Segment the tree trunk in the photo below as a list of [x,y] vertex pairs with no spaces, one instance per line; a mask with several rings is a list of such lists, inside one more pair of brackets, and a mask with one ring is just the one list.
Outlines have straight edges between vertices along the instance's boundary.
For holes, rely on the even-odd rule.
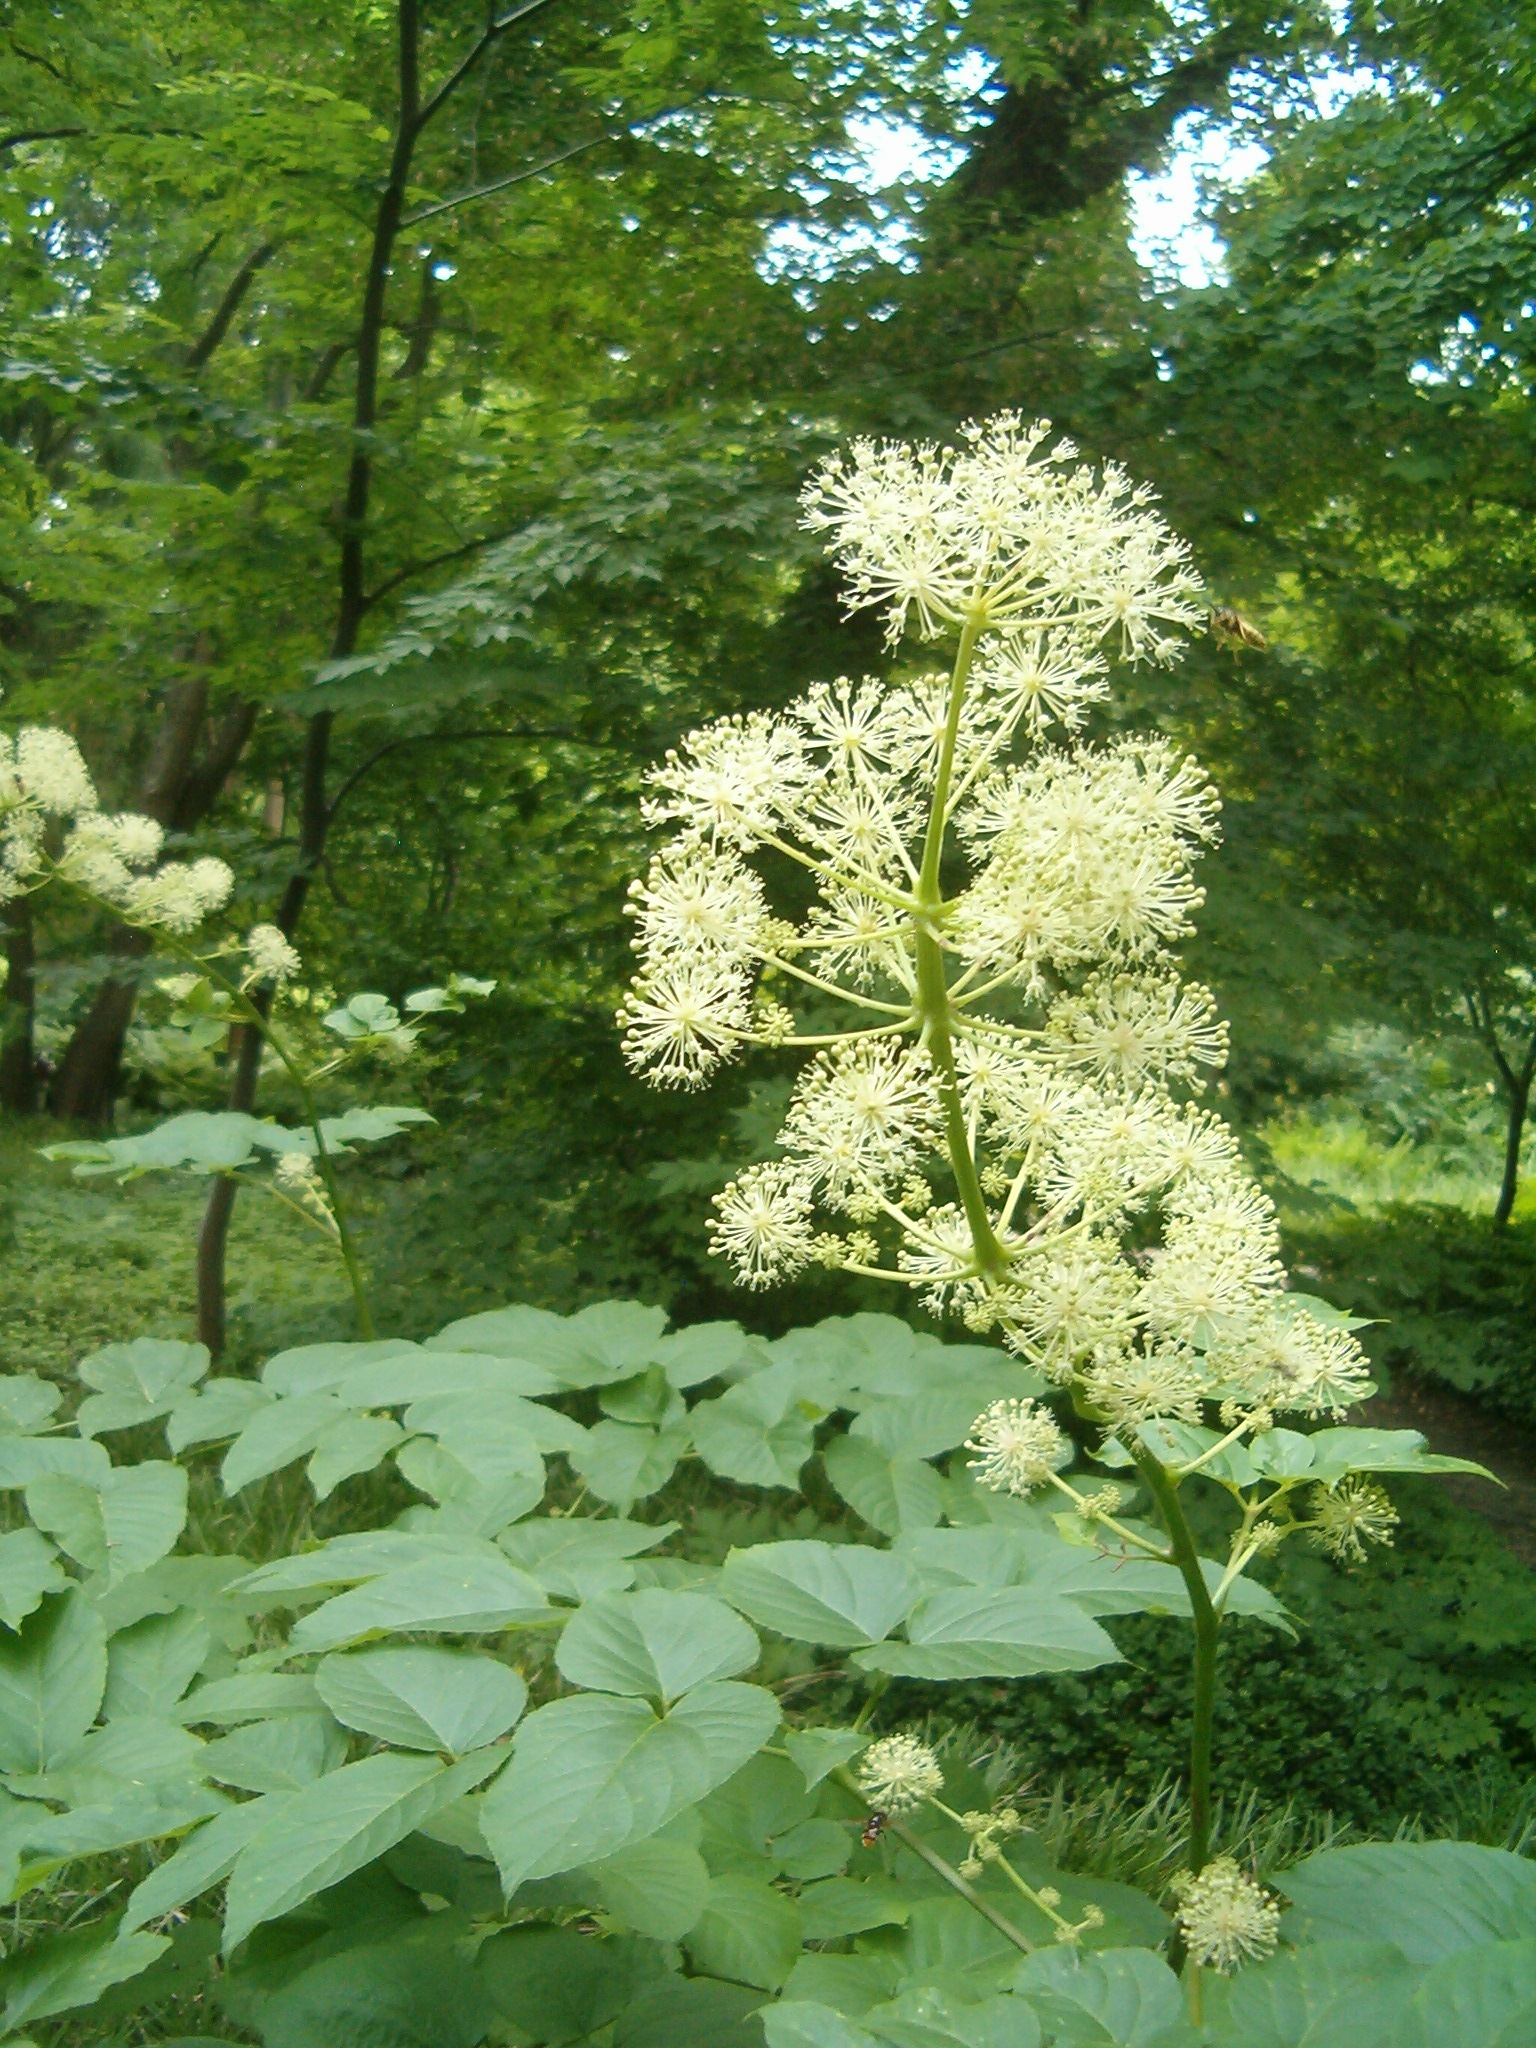
[[35,952],[30,897],[21,894],[4,905],[6,980],[0,995],[0,1112],[16,1116],[31,1116],[39,1108],[39,1090],[34,1041],[35,980]]
[[1507,1111],[1506,1138],[1501,1186],[1493,1217],[1495,1227],[1501,1229],[1508,1224],[1519,1188],[1521,1145],[1528,1107],[1532,1076],[1528,1062],[1519,1075],[1512,1076],[1512,1085],[1506,1085]]

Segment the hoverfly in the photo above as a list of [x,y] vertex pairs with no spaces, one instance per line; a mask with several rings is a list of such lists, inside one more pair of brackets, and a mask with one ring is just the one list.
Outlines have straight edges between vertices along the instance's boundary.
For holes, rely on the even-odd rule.
[[1269,645],[1263,632],[1233,608],[1225,606],[1213,606],[1210,611],[1211,630],[1219,644],[1233,648],[1246,647],[1255,651],[1265,651]]
[[887,1823],[887,1816],[884,1811],[876,1810],[870,1814],[864,1826],[861,1836],[862,1845],[866,1848],[875,1848],[883,1834]]

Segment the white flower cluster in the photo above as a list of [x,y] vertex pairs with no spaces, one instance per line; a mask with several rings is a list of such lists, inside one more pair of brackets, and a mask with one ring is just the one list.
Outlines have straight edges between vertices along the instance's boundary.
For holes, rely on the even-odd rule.
[[864,1753],[857,1768],[858,1785],[877,1809],[892,1816],[912,1811],[944,1789],[944,1772],[933,1749],[910,1734],[898,1733],[874,1741]]
[[1262,1959],[1276,1950],[1281,1912],[1273,1899],[1227,1854],[1215,1857],[1182,1885],[1177,1921],[1192,1961],[1228,1974],[1245,1961]]
[[[1073,734],[1105,691],[1109,653],[1168,661],[1175,632],[1201,616],[1183,546],[1118,470],[1085,467],[1046,427],[1009,415],[969,431],[959,452],[861,442],[822,470],[806,491],[807,523],[826,532],[855,602],[884,605],[893,641],[908,625],[958,642],[951,673],[818,685],[780,714],[727,718],[694,733],[653,772],[645,816],[671,834],[631,896],[640,968],[621,1016],[629,1063],[660,1085],[696,1087],[748,1045],[810,1047],[773,1159],[742,1174],[718,1199],[713,1241],[747,1286],[769,1286],[816,1262],[900,1280],[978,1330],[991,1329],[1120,1431],[1154,1416],[1197,1418],[1203,1401],[1319,1413],[1358,1398],[1365,1367],[1354,1338],[1307,1315],[1285,1295],[1273,1208],[1246,1175],[1227,1127],[1189,1099],[1227,1050],[1209,991],[1181,981],[1174,952],[1201,900],[1193,862],[1216,835],[1217,798],[1200,768],[1160,736],[1092,744]],[[803,916],[788,917],[797,872],[811,893]],[[852,1013],[849,1029],[828,1028],[833,1005]]]
[[105,814],[77,745],[69,735],[50,727],[29,727],[12,736],[0,734],[0,902],[24,894],[56,875],[113,906],[128,923],[185,934],[229,900],[234,875],[224,862],[211,858],[157,865],[165,836],[158,822],[138,814]]

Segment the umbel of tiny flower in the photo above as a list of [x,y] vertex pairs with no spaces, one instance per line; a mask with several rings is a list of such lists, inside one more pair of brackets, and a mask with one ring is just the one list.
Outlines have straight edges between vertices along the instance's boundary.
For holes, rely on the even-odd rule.
[[267,980],[279,986],[301,972],[302,964],[299,954],[278,926],[263,922],[252,928],[246,940],[248,967],[242,984],[250,987]]
[[131,925],[188,933],[229,899],[234,877],[225,862],[210,858],[157,865],[165,836],[156,820],[130,813],[110,815],[101,811],[95,787],[73,738],[53,728],[28,726],[12,736],[0,733],[0,903],[30,892],[58,877],[112,907]]
[[[1120,469],[1087,463],[1046,425],[1007,414],[967,429],[954,449],[861,441],[823,467],[805,491],[805,519],[836,560],[850,604],[880,609],[899,664],[891,676],[821,682],[781,710],[725,718],[694,732],[653,771],[643,813],[663,838],[631,898],[638,969],[620,1017],[628,1062],[658,1086],[695,1088],[754,1045],[807,1052],[773,1156],[741,1173],[717,1196],[711,1242],[748,1288],[774,1286],[817,1262],[908,1287],[930,1311],[1000,1339],[1110,1431],[1128,1435],[1153,1417],[1199,1420],[1206,1402],[1255,1413],[1330,1414],[1359,1398],[1368,1381],[1358,1341],[1286,1295],[1274,1206],[1247,1174],[1230,1130],[1194,1099],[1227,1046],[1209,991],[1182,980],[1176,953],[1202,900],[1195,862],[1216,837],[1217,798],[1199,765],[1156,734],[1087,741],[1083,721],[1110,690],[1113,660],[1170,662],[1204,610],[1184,546]],[[995,1430],[975,1446],[1003,1485],[1043,1469],[1025,1447],[1010,1468]],[[905,660],[915,640],[945,641],[942,672]]]
[[1378,1484],[1355,1476],[1330,1489],[1322,1486],[1314,1491],[1308,1527],[1315,1542],[1340,1562],[1364,1562],[1370,1543],[1391,1547],[1400,1518],[1386,1492]]
[[981,1487],[1025,1497],[1049,1482],[1052,1473],[1069,1462],[1072,1454],[1070,1443],[1047,1409],[1028,1396],[994,1401],[975,1421],[965,1447],[978,1454],[967,1462]]
[[1259,1960],[1271,1954],[1277,1945],[1280,1913],[1275,1901],[1227,1854],[1208,1861],[1197,1875],[1185,1878],[1178,1886],[1180,1896],[1176,1918],[1189,1955],[1194,1962],[1228,1974],[1245,1961]]
[[943,1789],[944,1773],[933,1750],[911,1734],[899,1733],[876,1740],[865,1750],[857,1769],[858,1784],[876,1809],[892,1816],[911,1811]]

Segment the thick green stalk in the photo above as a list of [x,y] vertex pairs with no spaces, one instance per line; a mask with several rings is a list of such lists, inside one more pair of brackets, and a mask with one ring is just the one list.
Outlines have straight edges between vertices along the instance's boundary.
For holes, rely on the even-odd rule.
[[940,879],[949,794],[968,674],[983,621],[973,616],[962,630],[951,682],[946,723],[941,746],[916,893],[915,951],[917,974],[917,1012],[922,1021],[923,1043],[932,1062],[944,1113],[947,1148],[980,1270],[992,1279],[1006,1272],[1007,1259],[992,1228],[971,1148],[956,1072],[950,1021],[951,1007],[943,953],[936,934],[945,908]]
[[1136,1466],[1152,1493],[1172,1547],[1174,1561],[1185,1582],[1191,1603],[1195,1634],[1193,1711],[1190,1752],[1190,1800],[1191,1830],[1188,1862],[1191,1872],[1198,1872],[1209,1859],[1211,1830],[1211,1774],[1219,1618],[1206,1583],[1195,1542],[1177,1498],[1177,1486],[1159,1460],[1142,1445],[1132,1448]]

